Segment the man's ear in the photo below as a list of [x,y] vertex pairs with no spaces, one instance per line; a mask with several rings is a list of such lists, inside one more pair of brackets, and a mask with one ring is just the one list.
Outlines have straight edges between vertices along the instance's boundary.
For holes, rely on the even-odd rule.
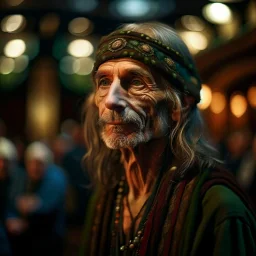
[[180,119],[181,114],[180,110],[174,109],[172,111],[172,120],[178,122]]
[[194,97],[189,95],[185,95],[184,98],[185,107],[189,107],[194,105],[195,103],[195,98]]
[[[185,112],[190,110],[189,109],[195,104],[195,98],[191,96],[185,95],[184,98],[184,105],[183,109]],[[181,110],[173,109],[172,112],[172,120],[177,122],[178,121],[180,120],[181,114]]]

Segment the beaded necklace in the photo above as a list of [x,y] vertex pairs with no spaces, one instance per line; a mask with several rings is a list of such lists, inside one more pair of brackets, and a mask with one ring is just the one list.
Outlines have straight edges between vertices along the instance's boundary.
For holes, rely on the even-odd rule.
[[[143,237],[143,234],[147,219],[150,212],[153,208],[154,200],[158,192],[160,186],[159,185],[162,179],[160,172],[155,185],[151,194],[145,202],[141,208],[138,214],[133,218],[130,232],[129,233],[129,242],[125,244],[124,240],[123,227],[123,202],[125,195],[126,191],[125,186],[126,184],[125,177],[122,177],[120,181],[115,202],[115,213],[113,226],[112,237],[112,254],[117,256],[118,255],[138,255],[138,251],[140,243]],[[137,230],[134,235],[134,230],[136,222],[139,217],[144,209],[145,209]],[[128,202],[127,204],[128,210],[132,216],[130,207]],[[114,253],[113,251],[114,248]]]

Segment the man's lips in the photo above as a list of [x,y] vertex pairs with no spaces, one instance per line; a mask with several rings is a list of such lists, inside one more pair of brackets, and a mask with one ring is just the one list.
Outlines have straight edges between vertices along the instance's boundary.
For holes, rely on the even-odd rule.
[[121,121],[112,121],[110,122],[106,122],[107,125],[126,125],[129,123],[125,123]]
[[107,122],[105,125],[105,131],[112,133],[118,133],[125,135],[129,135],[129,134],[134,132],[138,130],[138,126],[133,123],[126,123],[118,121],[110,121],[112,122]]

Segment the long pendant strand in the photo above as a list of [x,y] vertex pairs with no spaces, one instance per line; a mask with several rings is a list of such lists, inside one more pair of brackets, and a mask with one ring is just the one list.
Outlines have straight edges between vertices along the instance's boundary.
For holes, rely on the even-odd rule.
[[[126,195],[125,197],[127,206],[131,219],[131,226],[128,238],[129,243],[127,244],[129,245],[122,245],[120,248],[120,250],[133,249],[139,244],[143,229],[139,230],[135,233],[135,229],[136,223],[138,219],[143,211],[147,203],[148,199],[146,200],[138,213],[134,218],[131,211],[130,205],[128,201],[128,196]],[[124,223],[120,222],[120,231],[124,230],[123,229],[123,224]],[[135,238],[131,239],[133,235],[134,237]],[[124,242],[124,240],[121,240],[121,242]]]
[[[116,203],[115,208],[115,218],[114,222],[115,230],[113,235],[116,237],[117,240],[120,235],[120,241],[121,245],[118,249],[123,252],[129,249],[132,250],[138,245],[141,239],[142,233],[143,233],[144,225],[137,231],[133,239],[131,239],[131,235],[132,237],[134,233],[134,224],[135,226],[137,220],[144,208],[147,202],[147,199],[146,201],[143,205],[139,212],[136,216],[132,221],[132,225],[128,244],[123,244],[125,243],[123,233],[123,217],[122,219],[123,211],[123,202],[125,190],[125,177],[122,177],[120,182],[119,183],[119,187],[117,191]],[[130,207],[128,201],[127,203],[128,210],[129,212],[132,219],[132,215]]]
[[[147,221],[147,219],[155,204],[155,199],[159,192],[160,184],[162,180],[163,176],[159,175],[155,184],[153,190],[151,194],[142,207],[139,212],[134,219],[135,221],[131,225],[135,225],[137,219],[140,215],[145,207],[146,206],[145,212],[144,212],[138,228],[132,240],[130,236],[134,234],[134,230],[132,234],[130,231],[130,235],[128,244],[124,244],[123,225],[123,202],[125,190],[125,177],[123,176],[120,180],[115,203],[115,207],[114,228],[112,234],[115,240],[115,255],[120,255],[118,254],[126,255],[127,252],[130,256],[131,251],[135,250],[136,255],[138,255],[138,250],[141,242],[143,238],[144,229]],[[131,210],[129,204],[127,203],[128,210],[130,213],[131,218],[132,216]],[[177,168],[173,167],[171,168]]]
[[[123,228],[123,202],[125,190],[125,177],[122,177],[120,183],[119,181],[119,186],[117,192],[115,208],[114,230],[112,234],[115,238],[116,240],[116,244],[121,244],[119,247],[119,252],[124,252],[124,256],[128,250],[130,251],[135,249],[137,250],[142,239],[145,226],[148,214],[152,207],[153,202],[158,189],[158,185],[160,181],[160,179],[158,180],[152,195],[147,199],[137,215],[134,219],[136,224],[137,217],[138,218],[141,214],[143,209],[147,206],[139,225],[139,226],[136,233],[135,234],[133,239],[132,240],[129,236],[129,241],[126,245],[124,241]],[[131,216],[133,216],[132,215],[129,204],[128,202],[127,206]],[[134,230],[132,234],[130,231],[130,235],[134,235]],[[133,226],[132,229],[134,229]],[[118,255],[120,254],[115,254]]]

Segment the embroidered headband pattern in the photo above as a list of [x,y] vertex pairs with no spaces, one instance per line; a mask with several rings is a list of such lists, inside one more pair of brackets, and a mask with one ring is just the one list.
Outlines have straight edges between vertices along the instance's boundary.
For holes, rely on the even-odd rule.
[[165,45],[160,41],[141,33],[130,31],[118,31],[107,36],[103,37],[96,53],[96,59],[94,67],[95,72],[101,64],[111,59],[126,58],[131,58],[139,61],[161,72],[170,83],[179,90],[185,93],[193,96],[196,100],[196,102],[200,102],[200,96],[201,82],[199,77],[192,64],[186,61],[180,53],[169,46]]

